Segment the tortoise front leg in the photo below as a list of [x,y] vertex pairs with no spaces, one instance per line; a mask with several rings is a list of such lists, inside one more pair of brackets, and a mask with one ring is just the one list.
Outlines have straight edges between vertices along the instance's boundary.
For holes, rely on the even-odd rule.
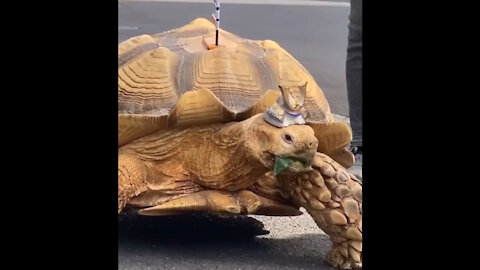
[[282,182],[282,188],[285,192],[289,193],[294,202],[306,209],[320,228],[331,237],[332,244],[332,248],[327,257],[328,262],[335,267],[346,269],[355,268],[361,268],[362,262],[362,183],[335,161],[324,154],[317,153],[313,165],[314,171],[294,176],[277,176],[278,180]]

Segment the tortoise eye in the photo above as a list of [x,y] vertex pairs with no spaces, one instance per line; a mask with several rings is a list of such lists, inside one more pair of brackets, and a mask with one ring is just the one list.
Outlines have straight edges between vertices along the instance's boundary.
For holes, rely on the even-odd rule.
[[294,140],[293,142],[293,138],[292,136],[288,134],[284,134],[283,137],[284,141],[290,144],[293,144]]

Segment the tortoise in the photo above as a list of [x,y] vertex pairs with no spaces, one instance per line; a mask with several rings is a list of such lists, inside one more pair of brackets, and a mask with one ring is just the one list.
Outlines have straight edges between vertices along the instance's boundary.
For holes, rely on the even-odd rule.
[[330,236],[332,247],[326,258],[331,265],[343,269],[362,268],[362,182],[346,170],[353,164],[354,157],[346,148],[352,138],[348,123],[336,121],[321,89],[307,70],[290,54],[274,41],[268,40],[259,41],[246,39],[220,29],[218,46],[212,45],[216,27],[207,19],[199,18],[180,28],[156,34],[133,37],[119,44],[118,67],[118,215],[127,206],[141,215],[161,216],[185,213],[211,213],[221,215],[246,215],[295,216],[303,214],[302,207],[310,214],[320,229]]

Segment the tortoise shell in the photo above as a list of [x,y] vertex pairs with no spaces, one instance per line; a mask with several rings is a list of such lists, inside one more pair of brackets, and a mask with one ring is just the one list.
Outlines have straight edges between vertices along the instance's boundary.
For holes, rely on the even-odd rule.
[[119,147],[147,134],[164,129],[222,122],[241,121],[266,110],[281,95],[279,86],[294,88],[307,83],[306,96],[303,104],[308,114],[307,123],[313,128],[318,139],[320,152],[331,153],[347,145],[351,139],[351,131],[348,124],[335,122],[325,95],[312,76],[298,61],[275,42],[270,40],[259,41],[246,39],[223,30],[219,34],[219,46],[212,49],[211,44],[215,42],[215,26],[208,19],[196,19],[185,26],[158,34],[137,36],[120,43],[118,51],[118,143]]

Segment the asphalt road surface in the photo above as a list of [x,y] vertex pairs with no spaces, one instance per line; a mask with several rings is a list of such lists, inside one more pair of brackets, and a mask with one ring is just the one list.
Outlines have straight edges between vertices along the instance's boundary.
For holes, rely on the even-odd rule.
[[166,217],[146,217],[136,216],[132,212],[119,216],[118,258],[119,262],[119,269],[174,269],[178,270],[213,269],[245,270],[254,269],[272,270],[277,269],[302,269],[335,270],[325,262],[326,254],[331,246],[329,238],[316,225],[311,217],[307,214],[295,217],[274,217],[254,216],[239,218],[223,218],[199,215],[185,215]]
[[[325,263],[325,256],[331,245],[328,237],[316,225],[308,214],[296,217],[273,217],[253,216],[246,218],[222,218],[199,215],[193,215],[166,217],[139,217],[130,213],[124,213],[119,218],[118,256],[120,269],[243,269],[315,269],[334,270]],[[331,1],[340,5],[326,6],[310,1],[280,0],[260,1],[268,4],[231,4],[221,0],[221,28],[250,39],[273,39],[288,51],[308,69],[325,92],[333,112],[342,115],[348,115],[345,76],[345,64],[349,7],[341,0]],[[209,17],[213,9],[213,3],[197,3],[193,0],[184,2],[144,1],[119,1],[119,42],[134,36],[146,33],[157,33],[182,26],[198,17]]]

